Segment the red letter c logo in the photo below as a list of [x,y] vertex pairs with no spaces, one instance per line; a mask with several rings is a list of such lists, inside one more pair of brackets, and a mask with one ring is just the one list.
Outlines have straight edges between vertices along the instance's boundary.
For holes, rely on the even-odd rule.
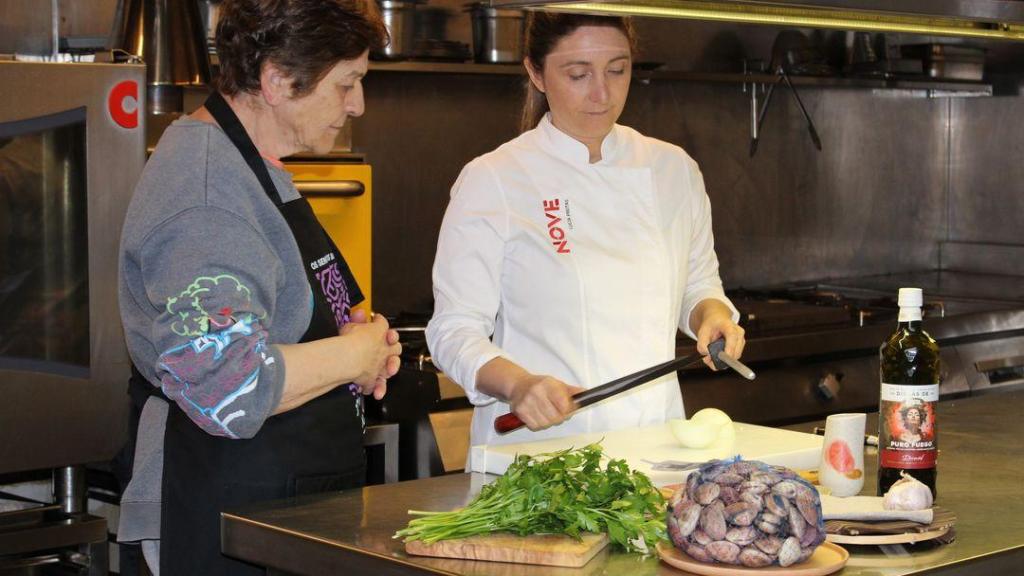
[[[112,118],[116,124],[127,129],[135,129],[138,125],[138,85],[135,81],[129,80],[125,80],[115,85],[110,92],[108,98],[108,109]],[[135,102],[131,110],[126,110],[124,101],[128,96]]]

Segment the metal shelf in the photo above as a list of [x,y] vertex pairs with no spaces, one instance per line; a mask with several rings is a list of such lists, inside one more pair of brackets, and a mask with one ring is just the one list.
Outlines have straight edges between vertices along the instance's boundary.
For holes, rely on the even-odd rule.
[[[948,96],[992,96],[992,85],[988,83],[963,81],[915,79],[856,78],[832,76],[825,77],[813,76],[789,76],[795,86],[808,87],[883,90],[892,91],[919,92],[931,97]],[[671,80],[696,82],[745,84],[743,83],[768,84],[776,82],[777,76],[770,74],[717,73],[662,70],[634,72],[634,78],[642,81]]]
[[[524,74],[521,63],[504,64],[479,64],[471,61],[459,62],[425,61],[406,60],[394,61],[384,61],[370,60],[369,69],[375,71],[413,73],[469,74],[514,75],[520,75]],[[211,68],[219,68],[219,60],[216,53],[209,54]]]
[[[932,97],[992,96],[992,84],[980,82],[952,81],[920,79],[902,79],[790,76],[794,86],[809,87],[899,91]],[[392,62],[375,61],[370,63],[370,70],[382,72],[464,74],[523,75],[524,71],[520,64],[488,64],[449,62],[396,61]],[[767,84],[776,82],[776,76],[769,74],[720,73],[665,70],[646,70],[638,69],[632,74],[635,80],[646,83],[653,81],[675,81],[742,84],[747,83]]]
[[417,73],[470,74],[515,75],[523,75],[524,71],[521,63],[507,64],[482,64],[471,62],[442,62],[420,61],[371,61],[369,67],[371,71]]
[[[790,76],[793,85],[805,87],[881,90],[906,93],[915,96],[938,97],[983,97],[992,96],[993,90],[991,83],[963,81],[919,79],[899,79],[799,76]],[[471,62],[439,62],[406,60],[402,61],[371,61],[368,69],[378,72],[425,74],[459,74],[520,76],[525,74],[521,64],[483,64]],[[653,81],[675,81],[742,84],[749,83],[766,84],[775,82],[776,76],[760,72],[754,74],[635,69],[633,75],[636,80],[645,83]],[[215,55],[211,55],[211,65],[217,66]]]

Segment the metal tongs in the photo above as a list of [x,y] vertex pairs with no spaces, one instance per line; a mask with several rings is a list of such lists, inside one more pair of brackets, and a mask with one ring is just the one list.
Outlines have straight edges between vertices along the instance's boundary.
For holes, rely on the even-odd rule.
[[[699,352],[671,360],[622,377],[602,385],[578,393],[572,397],[578,410],[630,389],[634,388],[677,370],[701,361],[704,357]],[[755,378],[754,372],[748,367],[724,352],[725,343],[723,339],[719,339],[708,345],[709,354],[718,370],[731,368],[750,381]],[[508,413],[497,418],[494,422],[496,432],[505,434],[525,425],[515,413]]]
[[[758,147],[759,137],[768,107],[775,89],[781,82],[785,82],[796,101],[807,123],[811,138],[818,151],[822,151],[822,144],[813,122],[788,74],[782,65],[778,65],[775,72],[776,80],[768,86],[760,111],[753,120],[752,132],[749,156],[753,157],[756,153]],[[754,98],[756,98],[756,85],[755,87]]]

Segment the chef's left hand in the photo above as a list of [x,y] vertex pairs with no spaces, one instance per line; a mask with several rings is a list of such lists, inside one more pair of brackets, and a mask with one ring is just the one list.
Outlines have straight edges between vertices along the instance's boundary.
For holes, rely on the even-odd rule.
[[740,359],[745,345],[745,330],[732,321],[732,311],[723,303],[715,299],[709,299],[700,302],[693,312],[691,320],[697,320],[697,351],[704,356],[703,362],[713,370],[717,370],[708,352],[708,346],[711,342],[720,338],[725,338],[725,347],[724,352],[735,359]]

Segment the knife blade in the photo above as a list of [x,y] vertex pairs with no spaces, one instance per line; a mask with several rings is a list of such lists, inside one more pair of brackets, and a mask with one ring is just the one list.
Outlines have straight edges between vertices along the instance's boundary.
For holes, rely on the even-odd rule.
[[[622,392],[646,383],[677,370],[701,361],[703,357],[700,352],[676,358],[622,377],[599,386],[575,394],[572,398],[577,406],[577,410],[601,401]],[[724,352],[724,340],[720,339],[709,344],[709,354],[714,360],[718,369],[733,368],[749,379],[753,379],[754,374],[750,369]],[[494,428],[497,433],[504,434],[524,426],[523,420],[511,412],[495,419]]]

